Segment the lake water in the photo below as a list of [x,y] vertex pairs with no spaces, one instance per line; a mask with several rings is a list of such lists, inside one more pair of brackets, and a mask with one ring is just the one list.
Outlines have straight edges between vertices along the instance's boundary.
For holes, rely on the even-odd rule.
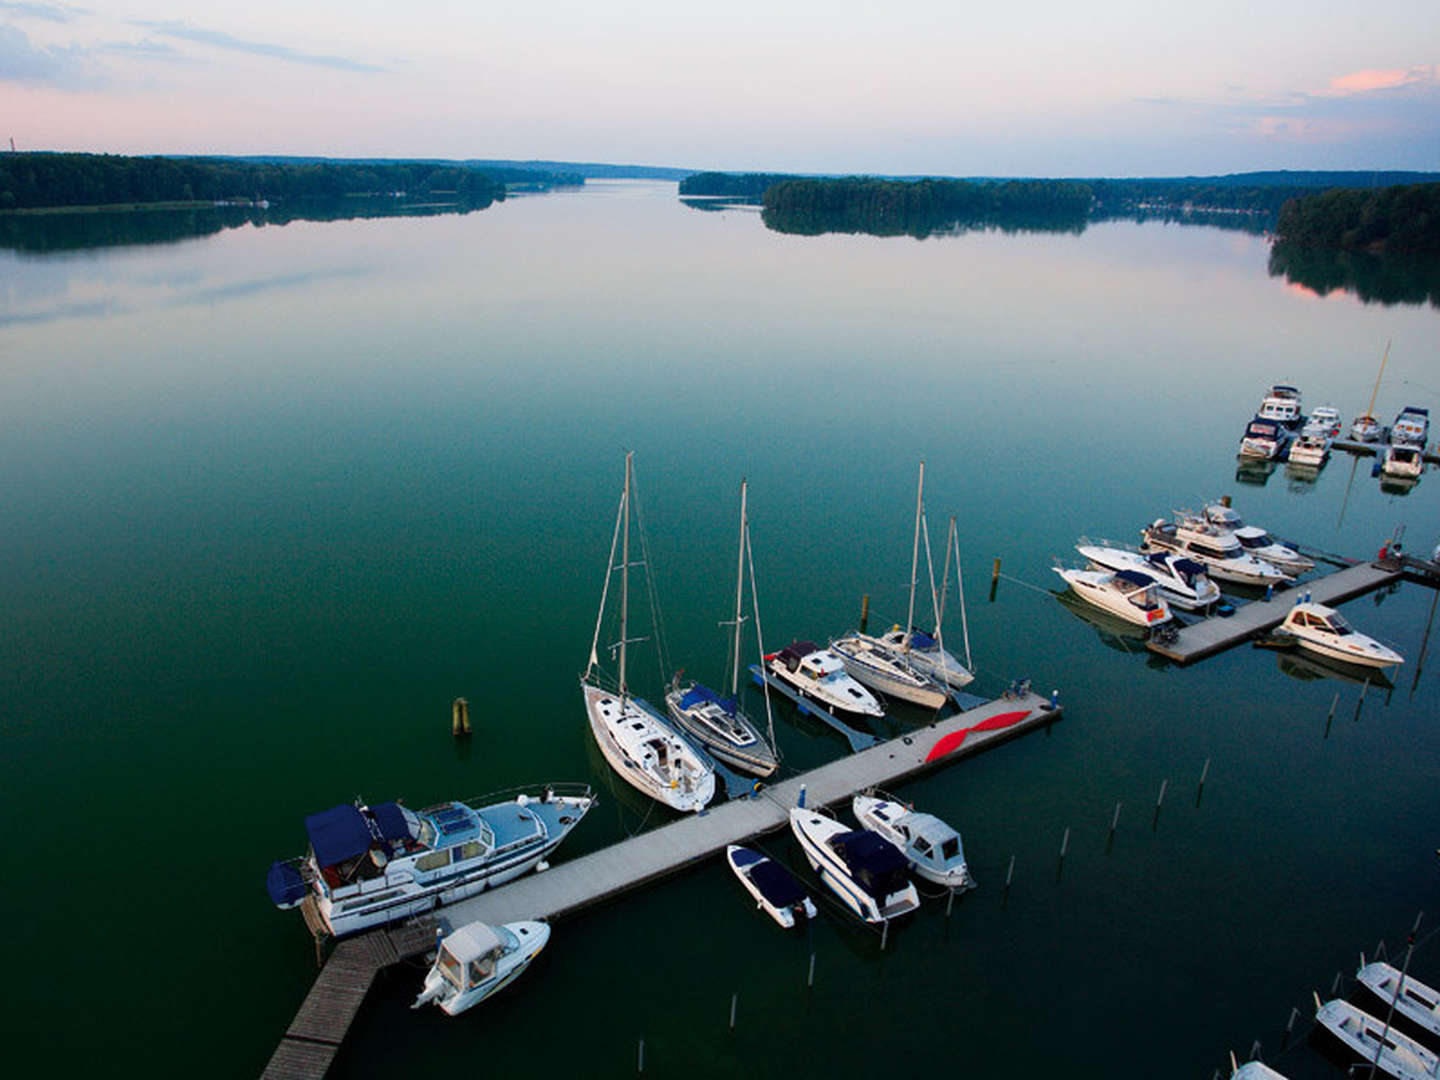
[[[672,184],[596,183],[460,216],[249,226],[175,244],[0,256],[0,714],[8,863],[1,903],[11,965],[4,1021],[13,1057],[135,1075],[258,1076],[315,973],[299,913],[275,912],[262,891],[268,862],[303,848],[302,816],[357,795],[425,804],[538,780],[590,780],[605,799],[559,854],[570,858],[637,829],[647,808],[609,776],[586,728],[576,680],[589,648],[626,448],[634,451],[670,656],[694,675],[720,678],[738,480],[749,477],[757,578],[768,641],[833,636],[852,626],[867,592],[877,624],[904,618],[917,462],[937,547],[950,513],[958,517],[978,689],[993,694],[1018,675],[1061,693],[1064,721],[904,787],[901,794],[961,827],[979,886],[946,916],[940,901],[880,939],[835,916],[789,938],[756,912],[718,861],[557,925],[550,949],[516,988],[459,1020],[407,1011],[420,972],[396,968],[373,991],[332,1075],[411,1078],[435,1070],[631,1075],[642,1036],[648,1074],[791,1076],[959,1069],[978,1076],[1210,1076],[1230,1049],[1278,1051],[1287,1015],[1384,937],[1393,951],[1438,885],[1435,671],[1420,659],[1436,595],[1413,584],[1347,604],[1351,620],[1407,655],[1392,692],[1297,674],[1287,659],[1247,645],[1183,670],[1101,632],[1057,601],[1051,565],[1084,533],[1134,541],[1143,522],[1228,491],[1246,517],[1324,550],[1369,557],[1399,525],[1412,552],[1440,539],[1440,477],[1396,496],[1342,454],[1311,483],[1275,471],[1262,485],[1236,478],[1235,444],[1267,385],[1287,379],[1351,417],[1367,405],[1385,342],[1393,343],[1376,412],[1440,403],[1440,311],[1318,296],[1267,275],[1263,238],[1206,228],[1108,222],[1077,235],[984,233],[928,239],[776,235],[748,210],[702,213],[679,204]],[[806,768],[841,753],[840,741],[779,709],[786,768]],[[1294,1078],[1339,1076],[1323,1050],[1299,1040],[1276,1063]],[[449,737],[449,702],[466,695],[478,731],[463,747]],[[1440,979],[1440,950],[1420,948],[1412,970]],[[659,697],[659,674],[641,664],[637,690]],[[1010,575],[987,600],[992,558]],[[799,864],[789,837],[763,845]]]

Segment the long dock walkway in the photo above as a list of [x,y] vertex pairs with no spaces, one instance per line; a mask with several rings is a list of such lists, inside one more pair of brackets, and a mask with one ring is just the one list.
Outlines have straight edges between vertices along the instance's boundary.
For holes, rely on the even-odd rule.
[[446,932],[471,921],[501,922],[562,916],[704,861],[728,846],[788,826],[788,813],[805,787],[807,805],[831,805],[867,788],[891,785],[1059,719],[1063,711],[1043,697],[1029,693],[991,701],[716,807],[647,832],[468,899],[437,909],[423,920],[346,939],[336,946],[263,1074],[264,1080],[316,1080],[327,1071],[373,979],[382,968],[432,947],[437,928]]
[[1388,567],[1372,563],[1360,563],[1273,594],[1270,600],[1257,600],[1240,606],[1231,617],[1213,616],[1183,628],[1172,641],[1162,642],[1151,639],[1146,643],[1149,650],[1179,663],[1189,663],[1223,650],[1272,630],[1281,623],[1292,606],[1308,593],[1314,602],[1332,605],[1384,586],[1400,579],[1402,572],[1398,565]]

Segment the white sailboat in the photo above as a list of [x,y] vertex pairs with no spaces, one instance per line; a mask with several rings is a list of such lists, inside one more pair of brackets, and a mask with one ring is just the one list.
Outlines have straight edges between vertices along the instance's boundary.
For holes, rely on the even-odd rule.
[[[674,730],[667,719],[645,701],[630,695],[626,681],[628,621],[630,503],[633,471],[633,453],[626,453],[625,479],[588,666],[581,680],[582,695],[595,740],[610,766],[633,787],[678,811],[701,811],[714,796],[715,778],[713,763]],[[599,682],[598,644],[615,563],[617,542],[620,548],[621,595],[617,690],[609,690]]]
[[[767,725],[769,740],[764,739],[740,707],[738,695],[743,617],[744,578],[749,552],[749,537],[747,511],[747,483],[741,480],[740,538],[735,603],[733,652],[729,660],[730,674],[729,697],[724,697],[695,680],[682,684],[678,671],[665,698],[668,713],[677,724],[716,757],[742,771],[757,776],[770,776],[778,767],[778,756],[774,747],[773,717]],[[759,653],[764,655],[751,559],[751,590]],[[768,719],[770,715],[769,683],[762,683]]]
[[1382,961],[1366,963],[1363,955],[1356,979],[1398,1013],[1435,1036],[1440,1036],[1440,992]]
[[1423,1045],[1342,999],[1334,999],[1322,1004],[1316,994],[1317,1021],[1364,1061],[1374,1063],[1379,1070],[1399,1080],[1431,1080],[1440,1074],[1440,1058]]

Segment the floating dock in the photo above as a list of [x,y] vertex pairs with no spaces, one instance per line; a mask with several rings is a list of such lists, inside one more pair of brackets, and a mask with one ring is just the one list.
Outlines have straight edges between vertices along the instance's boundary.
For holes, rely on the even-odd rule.
[[1203,658],[1270,631],[1282,622],[1292,606],[1308,594],[1315,603],[1333,605],[1400,580],[1403,569],[1397,564],[1360,563],[1272,594],[1269,600],[1260,599],[1244,604],[1228,617],[1213,616],[1180,629],[1173,640],[1162,642],[1152,639],[1146,642],[1149,650],[1168,659],[1184,664]]
[[[1334,438],[1331,443],[1331,451],[1342,451],[1357,456],[1381,456],[1389,444],[1387,441],[1365,442],[1353,439]],[[1434,452],[1425,447],[1417,447],[1421,450],[1422,458],[1426,463],[1440,463],[1440,453]],[[1388,427],[1386,431],[1388,437]]]
[[476,919],[491,923],[564,916],[721,854],[726,846],[784,828],[803,786],[808,806],[830,805],[871,787],[891,785],[1060,719],[1062,709],[1036,694],[1028,693],[991,701],[738,798],[492,890],[438,909],[422,920],[391,929],[374,930],[338,943],[262,1076],[268,1080],[315,1080],[327,1070],[373,979],[383,967],[432,948],[437,929],[446,932]]

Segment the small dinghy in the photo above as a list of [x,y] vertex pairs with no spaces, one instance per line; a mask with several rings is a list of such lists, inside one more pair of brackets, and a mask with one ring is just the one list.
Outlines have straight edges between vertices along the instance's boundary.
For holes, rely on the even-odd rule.
[[1402,664],[1404,660],[1400,654],[1368,636],[1354,630],[1338,612],[1324,605],[1302,601],[1292,608],[1277,631],[1278,636],[1293,638],[1298,645],[1323,657],[1365,667],[1386,668]]
[[790,810],[791,827],[812,867],[831,890],[859,917],[870,923],[881,923],[918,909],[920,901],[916,888],[906,875],[906,860],[895,847],[873,832],[849,829],[834,819],[806,808],[796,807]]
[[464,925],[440,941],[432,967],[426,976],[422,990],[411,1007],[416,1008],[432,1001],[449,1015],[456,1015],[474,1006],[513,981],[543,949],[550,937],[550,926],[540,921],[517,921],[496,927],[479,921]]
[[1375,1062],[1382,1071],[1398,1080],[1433,1080],[1440,1072],[1440,1058],[1421,1044],[1372,1016],[1341,999],[1335,999],[1321,1005],[1316,994],[1317,1021],[1366,1062]]
[[909,861],[911,869],[922,878],[956,891],[972,889],[976,884],[968,869],[960,835],[956,830],[932,814],[915,812],[901,803],[869,795],[857,794],[852,799],[852,809],[860,823],[892,844]]
[[1358,982],[1370,990],[1389,1006],[1393,1002],[1395,1011],[1434,1035],[1440,1036],[1440,992],[1418,981],[1385,962],[1366,963],[1362,954],[1360,969],[1356,977]]
[[817,911],[815,905],[802,886],[784,867],[761,853],[739,845],[731,845],[726,848],[726,862],[745,888],[755,899],[759,907],[764,910],[783,928],[792,929],[801,918],[815,918]]

